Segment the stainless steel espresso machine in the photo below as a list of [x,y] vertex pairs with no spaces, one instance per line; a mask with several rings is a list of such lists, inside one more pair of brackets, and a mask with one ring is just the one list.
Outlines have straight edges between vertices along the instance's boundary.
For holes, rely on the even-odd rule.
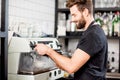
[[24,38],[16,37],[12,37],[9,42],[8,49],[8,80],[55,80],[59,78],[64,76],[64,71],[57,68],[55,64],[52,60],[53,59],[49,58],[46,54],[45,56],[41,56],[36,52],[33,50],[35,46],[35,44],[42,43],[43,43],[52,48],[56,51],[60,53],[62,55],[61,45],[60,44],[56,38]]

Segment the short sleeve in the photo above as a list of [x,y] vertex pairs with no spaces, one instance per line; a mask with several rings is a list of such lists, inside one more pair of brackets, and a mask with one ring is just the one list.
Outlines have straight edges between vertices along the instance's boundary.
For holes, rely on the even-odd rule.
[[77,48],[78,48],[84,51],[90,55],[91,56],[92,56],[99,52],[102,48],[102,40],[101,40],[99,35],[94,33],[90,33],[88,34],[83,38],[80,40],[77,46]]

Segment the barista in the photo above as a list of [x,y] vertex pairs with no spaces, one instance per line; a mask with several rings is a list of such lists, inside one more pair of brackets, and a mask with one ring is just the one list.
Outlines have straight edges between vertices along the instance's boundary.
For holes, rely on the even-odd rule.
[[98,24],[94,21],[93,14],[93,5],[92,0],[67,0],[67,6],[70,10],[72,17],[72,22],[75,22],[77,26],[78,30],[79,29],[83,28],[85,30],[80,38],[79,42],[76,49],[73,54],[71,58],[66,57],[61,55],[55,51],[51,48],[47,46],[44,44],[37,44],[35,48],[34,49],[41,55],[47,55],[55,62],[58,67],[66,71],[71,74],[72,73],[74,73],[74,80],[105,80],[106,69],[107,57],[107,49],[108,49],[106,36],[105,36],[104,32]]

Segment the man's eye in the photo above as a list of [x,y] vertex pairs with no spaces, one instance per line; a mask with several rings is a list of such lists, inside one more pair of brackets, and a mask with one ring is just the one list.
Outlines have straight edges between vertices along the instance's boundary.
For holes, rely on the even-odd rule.
[[73,16],[76,17],[76,15]]

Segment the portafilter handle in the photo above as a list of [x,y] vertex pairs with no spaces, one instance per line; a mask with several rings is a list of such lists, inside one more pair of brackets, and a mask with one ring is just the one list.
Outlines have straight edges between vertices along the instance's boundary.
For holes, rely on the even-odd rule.
[[36,43],[34,42],[33,44],[30,40],[30,46],[32,49],[33,51],[36,46]]

